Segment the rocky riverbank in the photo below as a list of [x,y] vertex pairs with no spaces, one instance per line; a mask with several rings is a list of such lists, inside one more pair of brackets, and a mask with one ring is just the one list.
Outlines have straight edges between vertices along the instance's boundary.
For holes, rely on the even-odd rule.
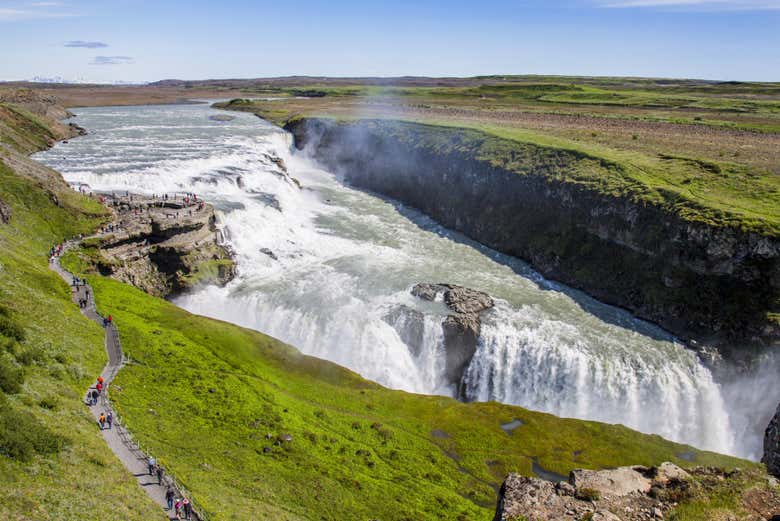
[[122,195],[112,194],[97,195],[113,212],[114,220],[106,225],[99,236],[83,241],[88,259],[100,273],[133,285],[152,295],[165,297],[183,292],[197,285],[211,283],[223,285],[233,278],[236,269],[229,252],[222,242],[221,233],[216,224],[216,217],[212,206],[190,195],[176,195],[168,197],[151,197],[126,193]]
[[715,344],[728,355],[751,353],[761,346],[777,346],[780,330],[773,313],[780,296],[780,238],[742,229],[725,221],[717,224],[686,219],[664,207],[624,195],[601,192],[567,178],[563,173],[585,168],[620,168],[571,151],[515,142],[475,131],[402,122],[370,120],[347,122],[304,117],[290,122],[284,127],[294,135],[296,145],[353,184],[399,200],[416,208],[445,225],[501,252],[528,260],[542,274],[581,289],[603,301],[629,309],[638,316],[659,324],[695,345]]

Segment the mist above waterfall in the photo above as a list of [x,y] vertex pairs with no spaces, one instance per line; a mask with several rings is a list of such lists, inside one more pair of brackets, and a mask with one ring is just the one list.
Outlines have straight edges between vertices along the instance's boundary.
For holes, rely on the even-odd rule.
[[237,114],[232,122],[213,122],[207,117],[215,112],[204,106],[186,106],[77,109],[80,124],[90,129],[91,134],[36,156],[75,183],[84,183],[97,190],[124,190],[152,193],[193,191],[219,209],[219,224],[237,257],[238,277],[225,288],[209,286],[175,300],[190,311],[226,320],[270,334],[312,355],[332,360],[386,386],[421,393],[452,395],[457,391],[443,378],[444,346],[440,324],[448,311],[442,303],[421,301],[410,294],[410,287],[419,282],[450,282],[487,292],[497,300],[495,308],[484,313],[478,349],[464,376],[463,388],[469,400],[496,400],[567,416],[617,423],[706,449],[756,458],[763,427],[755,424],[761,414],[746,414],[751,395],[766,379],[747,377],[738,383],[739,392],[719,386],[697,357],[661,330],[573,290],[544,279],[522,262],[482,247],[402,205],[353,189],[290,149],[290,136],[248,114]]

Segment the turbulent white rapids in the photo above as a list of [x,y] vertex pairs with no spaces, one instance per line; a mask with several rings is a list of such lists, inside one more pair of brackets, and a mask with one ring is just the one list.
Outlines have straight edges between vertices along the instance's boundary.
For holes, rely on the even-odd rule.
[[[408,293],[417,282],[449,282],[488,292],[498,300],[496,308],[484,314],[480,346],[464,378],[469,399],[502,401],[560,415],[618,423],[706,449],[756,458],[760,449],[759,429],[731,424],[738,416],[729,411],[721,389],[695,356],[662,331],[566,287],[545,280],[521,262],[482,247],[397,204],[350,188],[303,157],[290,152],[290,137],[251,115],[236,113],[234,121],[218,122],[207,119],[217,112],[204,105],[77,109],[78,122],[91,133],[35,157],[58,170],[73,184],[85,183],[93,189],[151,193],[194,192],[217,206],[224,232],[238,259],[239,276],[225,288],[209,286],[175,301],[190,311],[223,319],[273,335],[310,354],[337,362],[387,386],[422,393],[453,394],[442,378],[443,348],[440,324],[445,311],[443,304],[420,301]],[[391,314],[402,305],[424,312],[421,349],[410,349],[402,339],[410,326],[404,317]],[[281,157],[303,189],[282,173],[268,155]]]

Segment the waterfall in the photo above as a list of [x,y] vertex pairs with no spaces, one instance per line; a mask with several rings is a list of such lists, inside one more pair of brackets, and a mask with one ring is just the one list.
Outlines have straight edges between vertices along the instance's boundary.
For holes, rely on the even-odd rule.
[[[236,256],[239,274],[227,287],[206,286],[173,301],[187,310],[264,332],[299,348],[302,352],[336,362],[384,385],[412,392],[455,396],[456,391],[444,377],[446,354],[441,324],[448,311],[442,302],[424,302],[410,295],[410,288],[420,282],[447,282],[487,292],[496,299],[496,308],[485,312],[478,347],[460,386],[468,400],[497,400],[559,415],[615,423],[720,452],[756,457],[764,426],[755,424],[778,400],[757,401],[754,396],[775,393],[771,378],[744,378],[724,392],[694,355],[662,331],[566,287],[546,280],[522,262],[478,245],[397,203],[350,188],[335,176],[290,151],[290,136],[248,114],[237,113],[234,121],[216,123],[207,118],[215,112],[202,105],[78,109],[79,120],[91,133],[34,156],[62,173],[67,181],[97,190],[125,190],[149,193],[192,191],[216,206],[221,235]],[[744,412],[757,404],[762,408],[759,415]]]
[[463,383],[467,399],[478,401],[494,400],[552,413],[558,416],[596,420],[609,423],[620,423],[643,432],[659,434],[669,439],[724,453],[733,453],[735,449],[729,417],[718,387],[694,354],[680,347],[635,351],[620,345],[588,345],[578,338],[578,331],[567,324],[546,319],[526,308],[513,310],[500,303],[484,323],[477,351],[465,373]]

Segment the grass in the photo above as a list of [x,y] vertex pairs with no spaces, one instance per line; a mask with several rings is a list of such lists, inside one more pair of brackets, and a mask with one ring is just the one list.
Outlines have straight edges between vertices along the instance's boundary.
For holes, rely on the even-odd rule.
[[[82,401],[82,394],[106,361],[102,330],[83,317],[71,302],[69,288],[47,265],[48,248],[54,243],[74,235],[91,231],[103,218],[103,210],[92,201],[59,193],[62,206],[53,204],[50,194],[37,182],[16,174],[0,160],[0,200],[12,207],[11,223],[0,225],[0,299],[9,318],[23,333],[23,340],[15,343],[13,359],[7,350],[3,354],[22,374],[24,382],[19,392],[0,393],[0,440],[8,440],[13,431],[19,431],[20,437],[32,443],[25,450],[0,454],[0,520],[69,520],[78,519],[146,520],[160,518],[160,511],[137,486],[103,441]],[[3,328],[2,337],[8,339],[9,328]]]
[[[118,375],[113,396],[121,415],[134,433],[190,490],[215,519],[336,519],[359,518],[400,519],[485,519],[494,511],[497,488],[510,470],[532,476],[532,457],[545,469],[564,474],[577,467],[598,468],[629,464],[656,464],[666,460],[691,465],[677,456],[693,449],[619,426],[559,418],[498,403],[465,404],[443,397],[416,395],[385,389],[329,362],[309,357],[264,335],[226,323],[196,316],[126,285],[89,274],[101,310],[115,317],[126,354],[134,361]],[[750,463],[710,453],[695,451],[697,464],[751,467]],[[499,425],[518,418],[525,424],[508,436]],[[88,266],[75,253],[66,260],[74,270]],[[290,434],[292,441],[280,441]]]

